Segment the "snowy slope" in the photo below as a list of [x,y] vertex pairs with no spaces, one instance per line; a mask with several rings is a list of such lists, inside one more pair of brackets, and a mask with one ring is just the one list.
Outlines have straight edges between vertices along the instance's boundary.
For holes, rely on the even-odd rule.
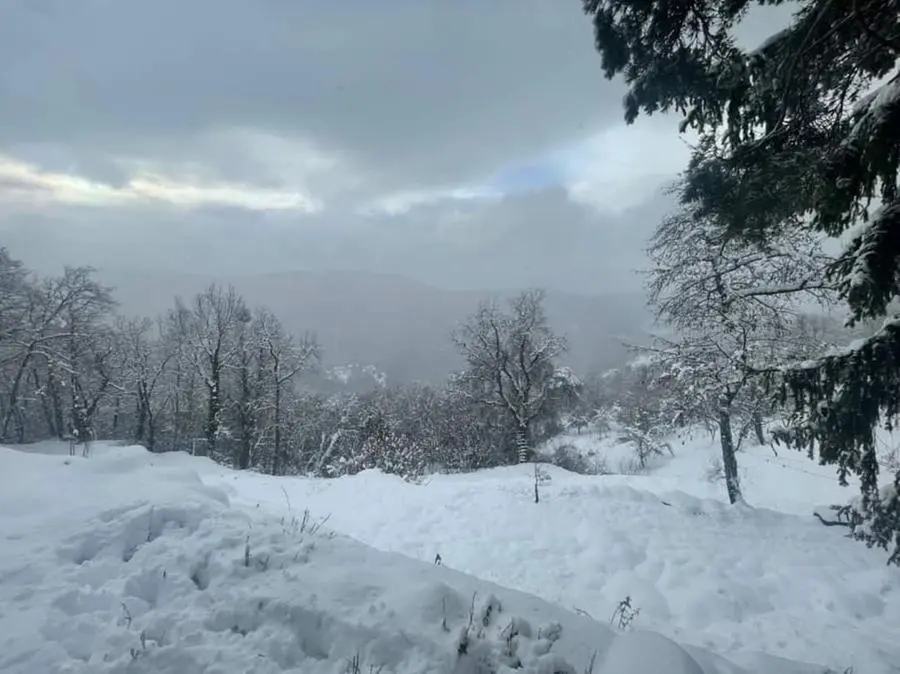
[[[374,472],[332,481],[271,477],[232,471],[184,454],[150,455],[137,448],[98,447],[90,459],[70,459],[51,443],[17,451],[0,449],[3,486],[0,495],[0,673],[37,672],[347,672],[347,662],[359,652],[363,672],[384,664],[383,673],[510,671],[478,668],[481,660],[512,663],[513,648],[526,672],[583,672],[596,651],[595,674],[719,673],[814,674],[853,666],[857,674],[895,673],[900,659],[900,572],[884,566],[884,556],[816,523],[807,513],[825,497],[826,483],[800,471],[786,480],[780,467],[744,456],[748,501],[771,507],[786,503],[798,514],[726,507],[718,487],[703,480],[709,456],[701,446],[683,449],[649,476],[580,477],[552,468],[539,505],[532,503],[532,477],[525,466],[461,476],[436,476],[420,487]],[[628,594],[641,610],[633,631],[616,635],[607,624],[616,604]],[[329,515],[327,527],[380,549],[290,523],[308,507],[314,523]],[[456,655],[474,598],[475,615],[466,657]],[[479,627],[484,608],[498,603],[483,630]],[[431,563],[439,552],[444,566]]]
[[275,482],[265,476],[237,474],[218,468],[203,479],[226,488],[235,501],[281,514],[286,508],[286,496],[330,517],[329,525],[375,547],[431,562],[439,552],[447,566],[535,595],[607,622],[619,601],[629,595],[641,611],[637,624],[682,642],[714,650],[751,669],[769,672],[776,666],[764,653],[842,671],[852,665],[857,673],[880,674],[900,670],[900,569],[885,567],[885,554],[844,537],[845,529],[824,527],[810,515],[815,506],[846,500],[854,491],[838,487],[832,468],[817,466],[796,452],[780,452],[776,458],[768,448],[749,448],[740,455],[746,497],[754,509],[734,509],[724,503],[724,487],[705,478],[715,447],[702,439],[674,449],[677,455],[646,475],[585,477],[550,468],[551,482],[542,488],[542,503],[534,505],[531,467],[515,467],[457,476],[434,476],[420,487],[374,471],[332,481],[288,479]]
[[0,449],[4,483],[0,495],[0,670],[6,674],[89,672],[243,673],[375,671],[416,674],[427,672],[467,674],[520,671],[535,674],[577,674],[596,656],[594,671],[603,674],[740,674],[740,670],[700,649],[682,648],[657,633],[638,631],[617,636],[609,627],[532,597],[443,568],[375,550],[354,541],[252,508],[231,507],[224,490],[200,481],[215,469],[209,462],[184,456],[153,456],[138,448],[99,447],[91,459]]

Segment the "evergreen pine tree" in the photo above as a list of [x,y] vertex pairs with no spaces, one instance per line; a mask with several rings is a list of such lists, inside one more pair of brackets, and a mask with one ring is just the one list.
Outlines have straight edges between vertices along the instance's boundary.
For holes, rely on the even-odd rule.
[[641,115],[674,110],[683,116],[682,130],[692,129],[701,137],[688,168],[683,199],[723,224],[731,235],[762,241],[783,228],[806,228],[836,237],[857,226],[850,244],[829,273],[849,305],[852,321],[885,317],[882,330],[849,348],[784,372],[784,392],[803,410],[804,428],[792,436],[798,446],[818,449],[821,461],[837,464],[842,483],[851,472],[860,476],[862,494],[850,513],[856,537],[889,550],[891,562],[900,564],[900,473],[894,475],[893,489],[880,490],[874,435],[880,424],[890,428],[900,415],[900,318],[891,312],[891,304],[900,294],[900,196],[897,189],[900,158],[900,0],[801,0],[789,26],[747,53],[738,46],[733,29],[754,5],[779,5],[780,0],[583,0],[584,9],[592,18],[605,76],[623,75],[629,89],[625,102],[627,122]]

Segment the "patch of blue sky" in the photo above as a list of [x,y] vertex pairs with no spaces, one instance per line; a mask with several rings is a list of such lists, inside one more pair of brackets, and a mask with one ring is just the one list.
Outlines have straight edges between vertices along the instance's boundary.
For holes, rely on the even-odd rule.
[[551,157],[546,159],[508,165],[495,173],[488,181],[489,188],[504,194],[511,194],[532,191],[537,191],[563,184],[565,175],[562,165],[555,158]]

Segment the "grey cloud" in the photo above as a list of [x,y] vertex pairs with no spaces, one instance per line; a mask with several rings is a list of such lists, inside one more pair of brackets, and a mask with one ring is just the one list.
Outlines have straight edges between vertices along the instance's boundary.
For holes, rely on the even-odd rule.
[[[514,288],[526,286],[539,286],[577,292],[609,292],[641,289],[642,281],[634,272],[646,265],[644,250],[647,239],[660,219],[671,207],[671,199],[659,193],[639,206],[617,213],[602,213],[589,206],[573,202],[561,188],[550,189],[506,197],[501,202],[474,209],[464,231],[487,232],[476,246],[468,246],[464,239],[440,247],[406,243],[411,250],[428,250],[432,255],[422,260],[422,274],[431,273],[433,281],[441,284]],[[455,263],[440,263],[450,252]]]
[[[0,151],[56,172],[72,172],[116,185],[127,183],[128,171],[114,161],[119,156],[211,166],[218,179],[310,191],[329,204],[322,214],[302,215],[209,207],[184,211],[148,202],[136,206],[45,206],[27,213],[0,209],[0,242],[32,265],[46,270],[67,263],[188,271],[256,273],[292,269],[355,269],[401,273],[440,285],[504,287],[535,285],[589,291],[640,285],[628,271],[641,264],[644,240],[666,206],[660,198],[621,214],[603,214],[572,201],[561,188],[508,196],[498,201],[437,201],[399,215],[359,216],[357,205],[387,192],[467,183],[620,121],[622,85],[603,81],[588,19],[574,0],[294,0],[0,0]],[[367,183],[334,189],[330,173],[347,170],[343,163],[304,183],[304,170],[284,170],[210,132],[239,126],[286,138],[301,138],[346,157]],[[286,143],[275,163],[304,160],[304,146]]]
[[251,274],[295,270],[360,270],[401,274],[444,287],[471,288],[512,288],[538,286],[578,292],[632,291],[641,288],[641,279],[631,272],[645,265],[643,251],[648,235],[672,203],[662,194],[640,206],[617,214],[604,214],[570,200],[562,189],[550,189],[491,201],[428,205],[401,215],[363,218],[348,211],[295,218],[283,214],[275,217],[236,208],[196,209],[187,213],[163,207],[137,210],[79,207],[40,214],[0,216],[0,242],[31,265],[47,270],[69,264],[90,264],[103,268],[136,268],[218,274]]
[[554,0],[381,0],[376,4],[362,0],[192,0],[121,1],[11,0],[0,4],[0,147],[26,143],[55,144],[72,147],[83,171],[110,172],[89,157],[97,152],[153,154],[216,126],[241,125],[283,133],[304,135],[358,158],[363,166],[377,168],[377,181],[384,187],[453,183],[488,173],[509,160],[539,152],[621,117],[621,87],[604,83],[594,51],[590,24],[577,3]]

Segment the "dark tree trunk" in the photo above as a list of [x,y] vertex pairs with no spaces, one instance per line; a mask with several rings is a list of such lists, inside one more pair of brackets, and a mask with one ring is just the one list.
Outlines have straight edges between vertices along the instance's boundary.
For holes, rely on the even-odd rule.
[[738,473],[738,467],[732,430],[730,405],[723,405],[719,412],[719,432],[721,444],[724,473],[727,491],[730,503],[734,504],[743,500]]
[[117,395],[115,401],[113,417],[111,427],[111,431],[112,437],[116,437],[117,435],[121,412],[121,396]]
[[147,449],[151,452],[155,452],[156,441],[155,424],[153,413],[148,404],[146,412],[147,414],[147,426],[148,430],[147,439]]
[[142,385],[139,385],[137,405],[136,411],[137,415],[134,434],[135,442],[139,443],[143,441],[145,437],[145,432],[147,412],[146,398],[144,390]]
[[765,443],[765,439],[762,414],[758,412],[754,412],[752,419],[753,430],[758,444],[763,446]]
[[[33,353],[33,347],[30,346],[18,367],[12,383],[9,395],[8,407],[4,419],[2,431],[0,437],[6,438],[9,431],[9,426],[14,417],[21,419],[20,409],[18,409],[19,401],[19,393],[20,387]],[[24,434],[24,428],[22,423],[19,428],[17,428],[17,434],[20,443]]]
[[[49,429],[52,435],[62,440],[66,433],[66,429],[64,420],[63,405],[59,391],[52,374],[49,374],[46,384],[46,394],[42,396]],[[35,369],[35,376],[37,379],[37,370]]]
[[183,428],[186,435],[186,439],[191,440],[197,435],[197,424],[199,417],[197,397],[195,393],[198,388],[196,375],[192,373],[188,378],[187,383],[187,387],[184,400],[185,401],[184,412],[184,424]]
[[282,439],[281,416],[282,412],[281,407],[281,384],[278,380],[277,370],[274,395],[274,426],[273,473],[275,464],[279,464],[283,463],[282,458]]
[[241,439],[240,450],[237,463],[239,469],[244,470],[248,469],[250,465],[251,455],[251,439],[249,435],[242,435]]
[[238,468],[244,470],[248,469],[250,465],[254,435],[253,422],[253,415],[251,411],[252,393],[251,389],[248,356],[244,350],[243,339],[242,336],[241,350],[242,354],[241,373],[241,391],[239,412],[240,434],[240,446],[236,464]]

